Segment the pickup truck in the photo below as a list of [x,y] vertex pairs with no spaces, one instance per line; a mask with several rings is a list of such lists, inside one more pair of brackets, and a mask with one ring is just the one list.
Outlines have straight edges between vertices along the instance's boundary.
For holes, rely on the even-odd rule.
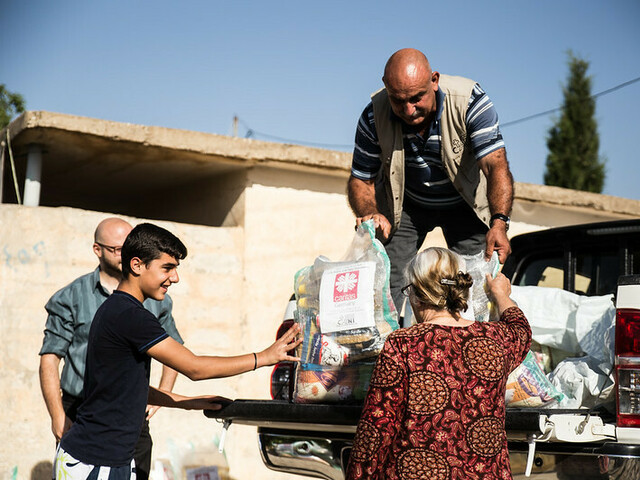
[[[640,219],[559,227],[512,237],[512,253],[501,270],[515,285],[553,287],[588,296],[615,294],[616,318],[615,349],[616,409],[600,407],[589,409],[525,408],[507,408],[506,428],[514,478],[524,478],[525,474],[542,479],[579,479],[640,480]],[[265,465],[273,470],[332,480],[343,480],[362,404],[296,404],[290,402],[293,389],[293,365],[285,363],[275,366],[271,379],[272,400],[236,400],[219,411],[204,411],[207,417],[224,420],[226,427],[233,423],[257,426],[259,447]],[[295,300],[291,299],[279,331],[284,332],[292,322]]]

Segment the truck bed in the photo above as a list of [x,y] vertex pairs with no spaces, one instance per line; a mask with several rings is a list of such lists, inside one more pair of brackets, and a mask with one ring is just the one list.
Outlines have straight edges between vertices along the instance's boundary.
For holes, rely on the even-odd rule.
[[[234,423],[264,427],[311,431],[329,431],[349,433],[355,433],[357,423],[362,411],[362,405],[326,404],[298,404],[280,400],[266,400],[240,399],[234,401],[220,410],[205,410],[204,414],[209,418],[230,421]],[[586,415],[587,409],[512,408],[507,408],[505,423],[507,433],[528,433],[539,432],[539,419],[541,415],[566,414]],[[599,415],[606,423],[614,420],[614,415],[603,409],[592,410],[590,415]]]

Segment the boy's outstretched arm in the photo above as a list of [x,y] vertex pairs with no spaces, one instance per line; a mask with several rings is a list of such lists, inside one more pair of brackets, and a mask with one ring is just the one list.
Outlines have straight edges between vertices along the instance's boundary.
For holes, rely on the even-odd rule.
[[166,407],[179,408],[189,410],[218,410],[233,400],[227,398],[218,396],[203,396],[189,397],[181,395],[168,391],[160,390],[150,385],[148,397],[148,404]]
[[296,324],[268,348],[260,352],[228,357],[216,356],[201,356],[193,354],[189,349],[169,337],[156,344],[147,350],[148,355],[193,380],[200,380],[232,376],[253,370],[258,367],[272,365],[281,361],[299,361],[299,358],[293,356],[288,353],[301,343],[302,339],[295,340],[301,328]]

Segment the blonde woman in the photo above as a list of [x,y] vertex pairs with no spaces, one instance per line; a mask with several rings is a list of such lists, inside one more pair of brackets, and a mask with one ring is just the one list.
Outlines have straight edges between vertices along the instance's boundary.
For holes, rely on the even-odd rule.
[[472,279],[464,270],[463,260],[451,251],[441,248],[429,248],[416,256],[407,267],[405,274],[407,282],[402,291],[408,297],[418,324],[393,332],[388,338],[375,368],[356,435],[347,474],[347,479],[427,479],[432,480],[461,479],[506,480],[511,478],[504,424],[505,412],[505,387],[508,374],[520,364],[530,348],[531,330],[523,313],[509,297],[511,290],[510,281],[500,273],[495,279],[487,278],[489,292],[500,313],[500,320],[495,322],[477,322],[462,318],[460,314],[466,310]]

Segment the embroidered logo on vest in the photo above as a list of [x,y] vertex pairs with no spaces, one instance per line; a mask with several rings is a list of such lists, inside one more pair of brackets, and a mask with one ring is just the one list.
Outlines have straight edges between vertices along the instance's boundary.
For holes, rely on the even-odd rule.
[[463,143],[458,139],[454,139],[452,142],[452,149],[455,154],[457,154],[461,152],[463,148]]

